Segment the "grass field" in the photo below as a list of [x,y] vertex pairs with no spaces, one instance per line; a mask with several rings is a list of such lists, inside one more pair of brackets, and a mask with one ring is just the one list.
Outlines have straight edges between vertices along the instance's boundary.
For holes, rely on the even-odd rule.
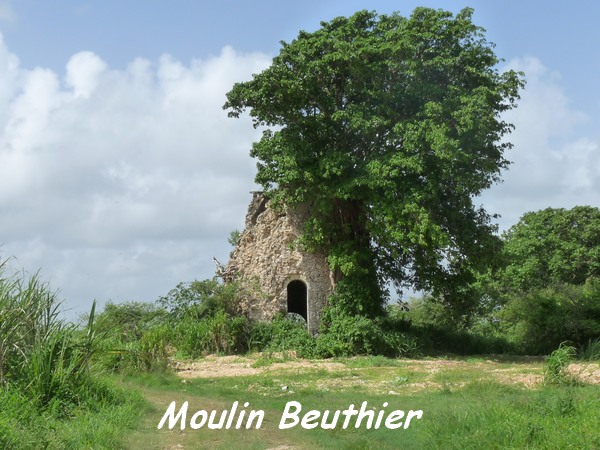
[[[442,449],[533,448],[546,449],[600,449],[600,385],[587,383],[571,383],[551,386],[543,383],[543,364],[540,360],[516,359],[493,360],[488,358],[400,360],[369,357],[316,361],[254,356],[250,357],[209,357],[199,361],[178,363],[178,374],[152,374],[125,378],[122,382],[127,388],[140,390],[150,405],[141,411],[139,427],[123,438],[122,447],[133,449],[233,448],[238,449]],[[304,429],[298,426],[285,430],[279,430],[279,421],[286,404],[291,401],[300,402],[304,411],[344,410],[351,404],[358,406],[365,401],[377,411],[423,410],[422,419],[412,421],[408,429],[367,429],[364,425],[342,429],[340,421],[335,429]],[[264,410],[264,421],[259,429],[209,429],[205,426],[194,431],[191,427],[158,430],[157,425],[172,401],[177,401],[177,409],[185,401],[189,402],[189,417],[197,410],[216,411],[218,416],[235,402],[248,402],[248,409]],[[583,368],[576,368],[583,379]]]

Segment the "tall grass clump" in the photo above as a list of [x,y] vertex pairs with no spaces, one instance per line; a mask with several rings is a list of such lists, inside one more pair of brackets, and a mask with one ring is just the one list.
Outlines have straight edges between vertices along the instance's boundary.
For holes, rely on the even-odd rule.
[[577,353],[576,348],[566,343],[561,343],[559,347],[551,353],[545,363],[544,374],[544,383],[552,385],[570,385],[577,384],[577,380],[573,376],[569,374],[568,369],[569,364],[573,361]]
[[[9,274],[4,263],[0,268],[0,405],[0,448],[63,448],[64,438],[57,430],[66,430],[81,417],[91,414],[112,414],[130,405],[130,396],[119,393],[118,389],[99,379],[93,371],[91,360],[96,348],[94,323],[95,303],[91,310],[85,330],[78,330],[75,325],[59,319],[60,303],[55,292],[51,291],[48,285],[40,279],[39,272],[29,277],[24,272]],[[86,446],[94,445],[93,440],[82,444]],[[120,427],[113,427],[115,431],[109,432],[114,434]]]
[[89,363],[93,350],[93,320],[95,305],[93,306],[87,331],[83,337],[76,337],[74,325],[66,323],[59,319],[59,303],[54,292],[50,291],[48,285],[40,280],[39,274],[35,274],[27,279],[23,276],[3,276],[0,282],[0,379],[3,385],[14,385],[26,394],[35,407],[41,410],[51,407],[64,411],[79,404],[80,398],[80,388],[90,383]]
[[55,293],[51,292],[46,284],[40,281],[39,275],[35,274],[27,279],[22,275],[7,275],[2,266],[0,274],[0,383],[17,382],[28,375],[28,371],[36,355],[51,341],[55,341],[57,335],[65,332],[65,326],[57,319],[58,313],[58,304]]

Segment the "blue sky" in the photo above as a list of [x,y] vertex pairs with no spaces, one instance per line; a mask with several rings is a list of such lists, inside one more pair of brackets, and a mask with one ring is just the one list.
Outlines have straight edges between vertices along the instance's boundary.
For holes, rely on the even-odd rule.
[[93,299],[100,301],[154,300],[179,282],[211,277],[214,272],[213,255],[225,263],[230,249],[227,239],[230,231],[241,227],[253,185],[254,165],[247,152],[257,133],[246,120],[229,120],[221,109],[227,89],[266,67],[279,48],[279,40],[292,40],[300,29],[315,30],[320,21],[366,9],[384,13],[396,11],[408,16],[417,5],[456,11],[468,6],[475,8],[474,21],[487,30],[487,39],[497,44],[496,53],[505,60],[501,67],[525,70],[528,83],[517,110],[507,116],[518,127],[510,138],[516,147],[507,155],[514,163],[504,177],[505,182],[487,191],[480,200],[490,212],[502,214],[499,224],[502,230],[515,223],[524,212],[549,207],[571,207],[578,204],[600,205],[600,26],[600,5],[596,2],[501,1],[309,1],[300,2],[223,0],[219,2],[185,1],[82,1],[0,0],[0,163],[0,260],[14,255],[13,266],[33,272],[40,269],[74,314],[88,309]]

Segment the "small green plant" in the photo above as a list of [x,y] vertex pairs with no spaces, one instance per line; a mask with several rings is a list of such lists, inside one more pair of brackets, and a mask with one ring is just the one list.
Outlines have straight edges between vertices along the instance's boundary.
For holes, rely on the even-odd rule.
[[234,247],[236,247],[237,246],[241,236],[241,232],[239,230],[235,229],[236,230],[231,231],[229,236],[228,239],[228,243]]
[[546,361],[544,371],[544,383],[554,385],[572,385],[577,383],[577,380],[569,374],[568,367],[576,355],[576,349],[567,343],[564,342],[560,344],[559,348],[552,352]]

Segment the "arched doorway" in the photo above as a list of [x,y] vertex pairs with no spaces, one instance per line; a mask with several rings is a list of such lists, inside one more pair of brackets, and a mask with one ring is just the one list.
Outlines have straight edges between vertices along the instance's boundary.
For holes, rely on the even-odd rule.
[[287,313],[295,313],[301,315],[308,324],[307,311],[307,286],[302,280],[294,280],[287,284]]

